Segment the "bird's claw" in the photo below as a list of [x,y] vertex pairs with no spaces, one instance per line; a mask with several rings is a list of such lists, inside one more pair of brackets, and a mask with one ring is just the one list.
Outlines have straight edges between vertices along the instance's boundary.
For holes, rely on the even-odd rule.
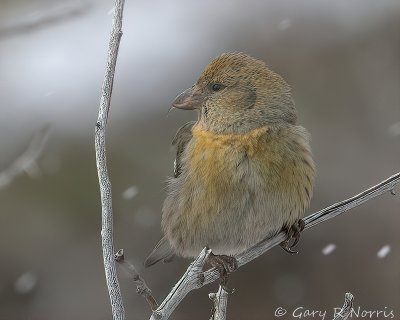
[[[298,243],[300,239],[301,232],[304,230],[305,224],[304,220],[300,219],[291,226],[287,228],[285,228],[287,235],[287,239],[280,244],[281,247],[287,252],[291,254],[298,254],[298,251],[293,250],[293,246],[294,248]],[[294,238],[293,243],[291,243],[291,242]]]
[[208,258],[207,262],[207,266],[213,268],[214,268],[219,272],[220,276],[220,284],[223,289],[229,293],[232,293],[236,290],[227,288],[228,274],[234,271],[238,268],[237,261],[234,257],[226,255],[215,255],[211,252]]

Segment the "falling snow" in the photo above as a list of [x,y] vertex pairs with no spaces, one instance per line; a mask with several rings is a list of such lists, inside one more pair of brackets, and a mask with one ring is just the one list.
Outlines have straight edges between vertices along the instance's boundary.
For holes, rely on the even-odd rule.
[[46,93],[45,92],[44,97],[49,97],[55,94],[54,93],[53,91],[50,91]]
[[280,22],[278,26],[279,30],[285,30],[289,29],[292,25],[292,23],[290,19],[284,19],[281,21]]
[[26,272],[19,276],[14,285],[14,289],[16,293],[21,294],[26,294],[33,290],[37,283],[37,276],[31,272]]
[[336,245],[332,243],[327,245],[322,249],[322,254],[325,255],[329,255],[336,249]]
[[388,129],[389,134],[392,136],[400,136],[400,122],[395,122],[397,123],[392,124]]
[[384,258],[390,253],[391,249],[390,245],[386,245],[384,246],[377,252],[377,256],[379,259],[383,259]]
[[130,199],[131,199],[137,195],[139,190],[138,189],[136,186],[132,186],[128,188],[122,193],[122,197],[127,200]]
[[115,8],[114,7],[110,9],[107,13],[109,15],[110,15],[114,14],[114,10]]

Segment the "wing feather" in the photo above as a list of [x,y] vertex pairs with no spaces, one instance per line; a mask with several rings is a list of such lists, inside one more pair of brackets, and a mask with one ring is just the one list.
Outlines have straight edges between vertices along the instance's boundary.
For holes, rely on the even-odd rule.
[[[182,166],[182,155],[188,143],[192,138],[192,134],[191,130],[195,122],[193,121],[187,123],[178,130],[171,144],[176,147],[176,157],[174,163],[174,177],[177,178],[181,174]],[[174,252],[169,243],[167,238],[164,236],[158,243],[150,254],[144,262],[144,266],[148,267],[160,261],[168,262],[172,260],[174,256]]]
[[174,163],[174,177],[176,178],[181,174],[182,166],[182,155],[188,143],[192,138],[192,128],[196,121],[192,121],[187,123],[178,130],[172,142],[172,145],[176,147],[176,157]]

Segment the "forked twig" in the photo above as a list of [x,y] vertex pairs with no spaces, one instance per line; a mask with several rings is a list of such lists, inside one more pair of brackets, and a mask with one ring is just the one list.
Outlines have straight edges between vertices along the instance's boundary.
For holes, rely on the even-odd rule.
[[213,307],[213,311],[212,316],[209,320],[225,320],[226,318],[228,295],[229,294],[224,288],[222,285],[219,285],[219,290],[215,293],[211,293],[210,292],[209,297],[213,302],[214,306]]
[[125,260],[123,249],[119,249],[115,254],[115,259],[119,264],[131,277],[137,288],[136,289],[137,293],[143,296],[146,300],[152,310],[157,310],[158,304],[151,291],[144,280],[137,271],[134,265]]
[[334,316],[333,320],[347,320],[351,313],[353,305],[353,300],[354,296],[350,293],[346,293],[345,296],[345,300],[343,305],[339,312],[335,312],[335,316]]
[[50,128],[51,127],[47,125],[34,135],[34,136],[26,150],[17,158],[5,169],[0,172],[0,189],[5,186],[12,182],[14,178],[24,172],[30,173],[32,170],[32,168],[37,170],[37,166],[36,162],[39,157],[42,153],[46,144],[49,134]]

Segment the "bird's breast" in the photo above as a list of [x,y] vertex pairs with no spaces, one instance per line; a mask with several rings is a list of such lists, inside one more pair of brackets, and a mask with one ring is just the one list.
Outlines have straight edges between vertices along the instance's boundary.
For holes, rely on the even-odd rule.
[[267,159],[263,159],[269,154],[266,151],[267,145],[265,135],[268,131],[268,127],[257,128],[247,133],[237,134],[216,134],[212,132],[204,130],[199,124],[192,128],[193,136],[192,145],[188,148],[187,159],[191,172],[195,180],[216,191],[221,190],[226,191],[226,188],[242,177],[247,169],[247,162],[250,161],[267,164]]

